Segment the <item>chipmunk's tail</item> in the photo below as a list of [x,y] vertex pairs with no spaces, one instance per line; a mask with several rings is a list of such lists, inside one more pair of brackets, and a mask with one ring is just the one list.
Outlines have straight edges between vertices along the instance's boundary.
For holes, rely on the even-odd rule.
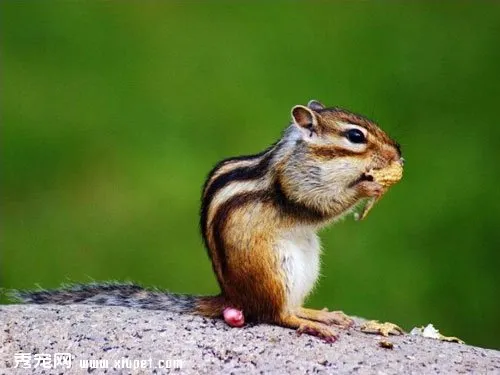
[[40,290],[14,291],[8,294],[15,301],[30,304],[56,304],[61,305],[78,304],[112,306],[117,306],[184,313],[192,313],[210,317],[221,317],[225,304],[223,296],[195,296],[170,293],[156,289],[147,289],[132,283],[123,283],[110,282],[106,283],[97,283],[65,285],[58,289],[50,290],[38,289]]

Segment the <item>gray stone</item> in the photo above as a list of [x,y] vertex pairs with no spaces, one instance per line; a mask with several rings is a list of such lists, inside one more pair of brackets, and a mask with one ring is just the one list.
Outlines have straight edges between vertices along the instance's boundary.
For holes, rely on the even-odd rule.
[[[163,311],[153,311],[128,308],[79,305],[0,305],[0,374],[23,374],[34,373],[57,374],[117,373],[122,374],[176,373],[191,374],[259,374],[263,373],[290,374],[320,373],[327,374],[455,374],[465,373],[500,374],[500,352],[471,346],[405,335],[387,338],[394,344],[393,350],[379,347],[381,336],[359,333],[359,319],[355,328],[345,331],[341,330],[338,341],[329,345],[316,338],[306,335],[298,336],[293,330],[267,325],[252,325],[241,328],[229,328],[224,322],[191,315],[180,315]],[[71,367],[54,366],[55,353],[69,353],[72,357]],[[15,368],[18,353],[28,353],[30,368]],[[51,368],[36,367],[35,354],[49,356]],[[101,365],[103,369],[88,369],[90,365]],[[182,365],[182,369],[173,369],[177,365]],[[92,363],[87,360],[102,360]]]

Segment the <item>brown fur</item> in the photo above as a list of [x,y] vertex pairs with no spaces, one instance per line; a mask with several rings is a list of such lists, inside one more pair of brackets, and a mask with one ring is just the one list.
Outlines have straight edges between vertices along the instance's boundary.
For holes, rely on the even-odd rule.
[[[260,321],[275,321],[283,305],[284,289],[280,275],[275,272],[279,269],[272,251],[272,246],[274,234],[270,229],[274,226],[271,219],[276,212],[269,203],[265,203],[265,198],[260,192],[239,195],[220,206],[214,218],[214,223],[223,220],[222,225],[214,229],[220,231],[219,235],[225,240],[222,244],[217,244],[214,235],[209,236],[209,243],[216,253],[215,269],[222,287],[225,298],[231,302],[231,306],[242,309],[248,319]],[[248,205],[254,205],[250,211]],[[220,246],[224,247],[221,252]],[[220,261],[224,257],[224,262]]]
[[225,307],[227,307],[226,301],[223,296],[219,295],[220,296],[213,296],[201,297],[196,301],[195,306],[195,313],[204,316],[212,318],[220,318]]

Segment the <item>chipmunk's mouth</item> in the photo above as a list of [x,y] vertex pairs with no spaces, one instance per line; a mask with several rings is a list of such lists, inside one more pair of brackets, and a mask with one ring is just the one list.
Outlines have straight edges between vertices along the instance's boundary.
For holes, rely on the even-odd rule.
[[[388,167],[388,165],[378,165],[375,167],[371,167],[369,172],[365,172],[363,173],[356,179],[349,184],[348,187],[351,188],[360,183],[364,181],[374,181],[374,176],[370,174],[373,171],[382,170]],[[405,161],[404,158],[400,157],[399,159],[395,160],[395,162],[400,164],[402,168],[402,165],[403,167]]]
[[374,180],[373,176],[369,175],[365,173],[362,173],[358,178],[351,182],[348,186],[351,188],[360,183],[364,181],[372,181]]

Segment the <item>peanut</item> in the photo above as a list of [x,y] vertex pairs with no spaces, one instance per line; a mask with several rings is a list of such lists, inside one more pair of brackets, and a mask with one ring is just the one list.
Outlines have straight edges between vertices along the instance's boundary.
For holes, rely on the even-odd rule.
[[367,174],[373,176],[374,180],[384,187],[384,191],[380,196],[371,198],[368,200],[359,216],[359,220],[363,220],[368,214],[378,200],[380,200],[390,187],[402,179],[403,169],[402,163],[394,160],[388,167],[381,169],[374,169],[370,170]]

